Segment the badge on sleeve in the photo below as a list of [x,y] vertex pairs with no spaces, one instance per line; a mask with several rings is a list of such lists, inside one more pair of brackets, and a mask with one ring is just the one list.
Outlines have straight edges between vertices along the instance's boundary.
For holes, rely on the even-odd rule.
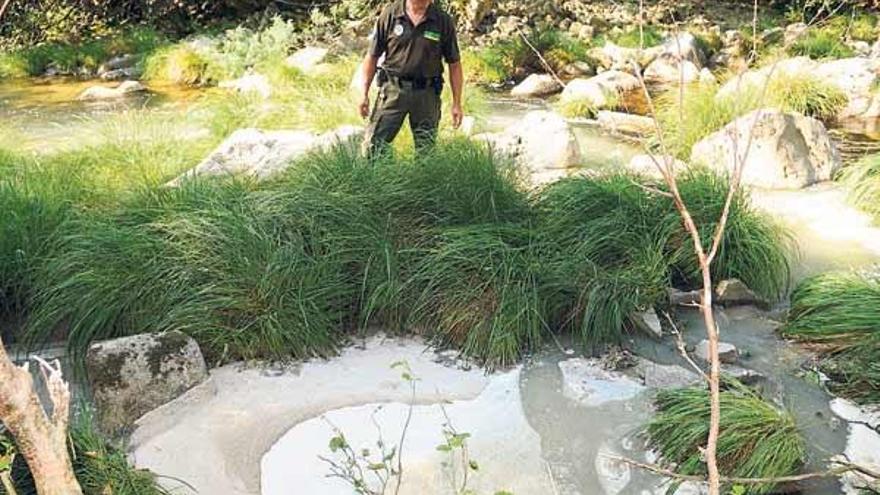
[[394,32],[395,36],[400,36],[404,34],[404,26],[401,24],[396,24],[394,28]]

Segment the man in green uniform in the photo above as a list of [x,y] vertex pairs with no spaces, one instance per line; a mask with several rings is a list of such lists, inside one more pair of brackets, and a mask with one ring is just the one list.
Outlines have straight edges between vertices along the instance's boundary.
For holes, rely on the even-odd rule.
[[[452,18],[435,5],[432,0],[395,0],[382,11],[376,23],[369,52],[363,65],[363,99],[359,109],[362,117],[369,120],[364,144],[366,153],[373,155],[387,147],[396,137],[408,116],[418,150],[434,144],[441,115],[441,95],[444,84],[444,61],[448,64],[453,98],[451,114],[454,127],[459,128],[463,117],[461,105],[463,84],[463,72],[455,27]],[[369,97],[370,86],[378,72],[379,92],[371,112]],[[384,55],[385,59],[379,68],[379,60]]]

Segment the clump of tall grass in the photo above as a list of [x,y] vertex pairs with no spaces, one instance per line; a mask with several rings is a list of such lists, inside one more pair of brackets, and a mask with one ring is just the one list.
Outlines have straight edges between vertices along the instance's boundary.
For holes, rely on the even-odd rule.
[[837,113],[849,102],[846,93],[834,84],[808,73],[801,73],[779,72],[772,77],[766,91],[771,104],[785,110],[799,113],[825,121],[833,120]]
[[550,284],[553,288],[552,313],[556,324],[574,331],[588,344],[597,344],[617,340],[628,321],[629,315],[638,309],[644,309],[658,301],[669,280],[668,264],[663,255],[665,239],[669,234],[657,228],[654,201],[630,176],[613,175],[605,177],[568,179],[558,182],[545,189],[538,199],[539,222]]
[[42,272],[35,296],[38,303],[29,322],[30,338],[42,341],[63,322],[68,326],[68,343],[78,355],[94,340],[132,334],[177,329],[196,337],[212,361],[260,357],[280,359],[332,354],[338,341],[335,337],[350,286],[343,276],[342,266],[333,255],[311,247],[305,232],[283,228],[285,195],[252,192],[246,183],[189,183],[179,190],[134,198],[113,218],[86,214],[69,223]]
[[880,313],[880,275],[876,271],[833,272],[819,275],[804,280],[792,294],[791,309],[787,323],[782,329],[783,335],[805,341],[824,344],[826,357],[821,367],[832,379],[831,390],[863,402],[877,402],[880,398]]
[[[744,386],[734,383],[720,394],[721,420],[717,454],[719,470],[724,477],[769,478],[795,474],[803,464],[806,455],[804,442],[791,414],[775,407]],[[655,402],[658,412],[646,427],[650,444],[659,451],[664,462],[676,466],[676,471],[682,474],[697,475],[706,473],[705,463],[701,456],[701,448],[705,443],[709,430],[710,404],[708,391],[702,388],[667,389],[658,393]],[[764,484],[749,486],[744,493],[761,494],[773,492],[774,485]]]
[[515,225],[477,225],[444,229],[440,234],[438,246],[428,251],[410,283],[421,288],[413,313],[416,323],[444,343],[460,348],[466,355],[482,360],[488,367],[507,366],[518,361],[524,353],[539,346],[548,330],[543,299],[540,293],[540,265],[534,237],[529,228]]
[[813,59],[825,59],[846,58],[854,55],[854,51],[845,44],[842,34],[838,29],[830,28],[815,28],[809,30],[793,43],[788,49],[789,54],[797,56],[806,56]]
[[[161,487],[157,481],[156,475],[147,470],[137,469],[129,464],[125,451],[121,446],[114,445],[103,438],[93,425],[91,412],[86,411],[72,421],[70,435],[70,444],[75,475],[85,495],[104,495],[108,494],[127,495],[169,495],[168,491]],[[18,495],[37,495],[32,477],[23,458],[19,454],[16,458],[11,470],[13,485],[16,489]],[[6,494],[1,485],[0,494]]]
[[[718,253],[712,267],[712,275],[715,280],[739,278],[757,293],[768,300],[774,301],[785,295],[789,288],[792,259],[797,255],[795,242],[790,232],[768,214],[753,207],[746,189],[741,188],[733,199],[726,227]],[[708,247],[722,211],[729,184],[728,179],[710,171],[695,168],[679,176],[679,189],[700,229],[703,245]],[[674,281],[695,287],[700,281],[695,255],[690,241],[679,228],[677,215],[669,204],[664,222],[668,231],[673,233],[669,243],[669,255],[674,265]]]
[[848,198],[850,202],[872,216],[876,222],[880,222],[880,155],[874,155],[865,158],[854,164],[845,168],[842,173],[842,181],[848,189]]
[[618,34],[605,36],[617,45],[628,48],[648,48],[656,46],[662,43],[663,39],[663,33],[657,27],[651,26],[645,26],[641,31],[637,28],[629,29]]

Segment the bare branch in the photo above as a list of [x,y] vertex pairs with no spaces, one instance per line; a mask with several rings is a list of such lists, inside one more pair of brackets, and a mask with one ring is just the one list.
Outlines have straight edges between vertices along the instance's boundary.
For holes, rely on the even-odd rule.
[[524,32],[517,25],[516,29],[518,33],[523,40],[526,44],[535,54],[551,76],[555,79],[560,86],[564,88],[566,85],[553,69],[551,65],[547,61],[540,52],[528,39]]
[[[751,478],[735,477],[720,477],[721,482],[727,484],[751,485],[758,484],[773,484],[792,483],[834,477],[850,472],[859,472],[876,479],[880,479],[879,474],[865,467],[849,463],[835,463],[840,466],[823,471],[795,475],[776,477]],[[673,479],[702,483],[707,483],[706,477],[699,475],[689,475],[681,474],[667,468],[653,464],[644,463],[613,454],[603,453],[601,455],[620,462]]]

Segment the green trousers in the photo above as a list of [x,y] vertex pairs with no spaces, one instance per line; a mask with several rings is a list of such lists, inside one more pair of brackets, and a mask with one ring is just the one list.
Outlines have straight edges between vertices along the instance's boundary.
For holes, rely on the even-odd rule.
[[380,86],[365,135],[364,152],[371,157],[387,149],[401,130],[404,120],[408,117],[417,150],[428,148],[435,144],[441,113],[441,97],[434,88],[415,89],[409,83],[391,80]]

